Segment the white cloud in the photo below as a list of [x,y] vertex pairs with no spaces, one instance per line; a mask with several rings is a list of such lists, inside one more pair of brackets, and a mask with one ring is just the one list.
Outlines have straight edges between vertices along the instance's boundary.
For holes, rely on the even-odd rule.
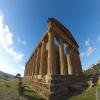
[[95,52],[96,48],[95,48],[91,45],[92,41],[88,38],[85,42],[86,51],[80,53],[81,57],[88,56],[86,57],[90,56]]
[[28,44],[27,43],[27,42],[20,39],[20,38],[16,39],[18,40],[18,42],[24,45]]
[[89,56],[93,54],[96,49],[96,48],[91,47],[87,47],[86,56]]
[[85,42],[85,46],[90,46],[90,39],[88,38]]
[[97,40],[100,41],[100,36],[99,37],[98,35]]
[[[23,60],[24,55],[21,51],[19,52],[14,50],[13,47],[13,43],[14,45],[13,40],[13,35],[8,26],[9,25],[4,25],[3,19],[3,15],[0,11],[0,46],[8,53],[13,57],[16,62],[20,62],[19,61]],[[25,45],[25,40],[24,43]]]
[[10,63],[8,64],[9,63],[1,59],[0,60],[0,71],[2,71],[10,74],[17,75],[15,74],[20,73],[23,77],[24,72],[23,74],[24,70],[23,72],[24,69],[22,68],[25,66],[19,65],[11,65]]
[[10,48],[6,48],[6,50],[9,54],[13,56],[13,57],[16,62],[21,61],[23,60],[24,54],[21,52],[17,52],[13,50],[15,49]]

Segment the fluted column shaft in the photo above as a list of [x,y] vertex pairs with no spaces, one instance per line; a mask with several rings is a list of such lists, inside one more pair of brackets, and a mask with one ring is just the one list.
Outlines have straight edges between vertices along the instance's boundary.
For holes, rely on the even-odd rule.
[[33,77],[33,73],[34,65],[33,67],[34,59],[34,55],[32,55],[32,75]]
[[30,64],[28,64],[28,76],[30,76]]
[[77,63],[78,71],[79,76],[82,75],[82,68],[81,64],[80,57],[78,53],[79,52],[74,53],[76,54]]
[[24,76],[26,76],[26,65],[25,67]]
[[70,48],[69,47],[68,45],[67,50],[67,57],[68,69],[68,73],[69,75],[73,75],[74,73],[73,65],[72,64],[71,53],[72,53]]
[[29,63],[29,77],[31,74],[31,69],[30,60]]
[[26,69],[26,76],[28,76],[28,67],[27,69],[28,65],[27,64]]
[[63,43],[60,38],[59,43],[59,50],[60,62],[60,73],[61,75],[65,75],[66,74],[65,61],[64,50]]
[[36,67],[35,71],[36,75],[39,75],[40,61],[41,50],[40,46],[38,49],[37,47],[37,52],[36,63]]
[[30,76],[32,76],[32,57],[30,60]]
[[35,70],[34,74],[36,75],[36,64],[37,54],[37,50],[36,52],[35,55],[36,53],[35,60]]
[[72,61],[73,61],[74,73],[77,77],[78,74],[78,67],[76,57],[76,53],[74,48],[72,51],[73,57]]
[[67,55],[65,55],[65,65],[66,71],[66,75],[68,75],[68,64],[67,59]]
[[28,76],[28,66],[26,66],[26,76]]
[[46,44],[45,41],[42,41],[41,53],[40,64],[40,69],[39,73],[40,75],[44,75],[46,73],[44,71],[46,67],[45,62],[45,58],[46,54],[45,56],[46,51],[45,53],[46,48]]
[[35,69],[36,65],[35,67],[36,63],[36,52],[34,52],[34,56],[33,65],[33,75],[35,75]]
[[31,57],[30,64],[30,76],[32,76],[32,59]]
[[53,72],[56,72],[52,69],[54,69],[54,64],[53,55],[54,57],[53,52],[53,35],[50,31],[48,34],[48,64],[47,73],[48,75],[52,75],[56,73]]
[[28,77],[29,75],[29,61],[28,63]]
[[27,71],[29,77],[29,64],[28,62]]

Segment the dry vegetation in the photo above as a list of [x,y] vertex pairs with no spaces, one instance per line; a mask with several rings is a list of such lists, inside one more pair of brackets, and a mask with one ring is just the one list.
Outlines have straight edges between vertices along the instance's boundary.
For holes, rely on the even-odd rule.
[[30,88],[28,86],[28,82],[24,82],[23,80],[23,82],[19,87],[19,83],[20,85],[19,79],[13,78],[14,79],[9,79],[1,77],[0,78],[0,100],[44,100],[40,97],[42,96],[40,96]]

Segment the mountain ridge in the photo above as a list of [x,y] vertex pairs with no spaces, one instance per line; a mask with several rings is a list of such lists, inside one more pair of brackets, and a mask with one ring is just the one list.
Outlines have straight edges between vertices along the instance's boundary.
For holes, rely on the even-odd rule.
[[0,72],[0,77],[12,78],[16,77],[15,76],[5,72],[1,71]]

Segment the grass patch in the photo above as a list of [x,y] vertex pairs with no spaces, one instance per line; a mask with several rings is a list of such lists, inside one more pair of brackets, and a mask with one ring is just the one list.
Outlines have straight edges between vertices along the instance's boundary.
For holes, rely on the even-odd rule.
[[18,94],[17,87],[18,80],[14,79],[8,80],[6,78],[6,80],[2,78],[0,78],[0,82],[1,80],[0,85],[0,100],[6,99],[7,100],[9,99],[7,98],[12,98],[14,99],[12,100],[16,100],[13,98],[17,98],[18,98]]
[[66,100],[96,100],[96,87],[99,87],[100,89],[100,85],[97,85],[92,88],[89,88],[83,91],[84,92],[80,91],[76,91],[70,94],[68,99]]
[[19,98],[20,96],[24,97],[25,99],[26,100],[43,100],[41,96],[39,95],[38,94],[38,93],[32,90],[29,86],[30,86],[30,82],[28,81],[26,81],[22,80],[22,84],[21,88],[23,88],[23,92],[22,95],[20,95],[21,90],[19,93],[20,88],[19,90],[19,85],[18,85],[20,81],[19,80],[19,79],[14,78],[16,79],[11,79],[7,80],[7,79],[0,78],[0,100],[21,100]]
[[[30,88],[28,84],[31,84],[28,82],[24,81],[24,90],[25,90],[24,94],[27,96],[35,98],[40,100],[40,99],[44,100],[43,99],[39,94],[38,96],[38,93],[34,91]],[[25,82],[26,82],[26,83],[25,84]]]

